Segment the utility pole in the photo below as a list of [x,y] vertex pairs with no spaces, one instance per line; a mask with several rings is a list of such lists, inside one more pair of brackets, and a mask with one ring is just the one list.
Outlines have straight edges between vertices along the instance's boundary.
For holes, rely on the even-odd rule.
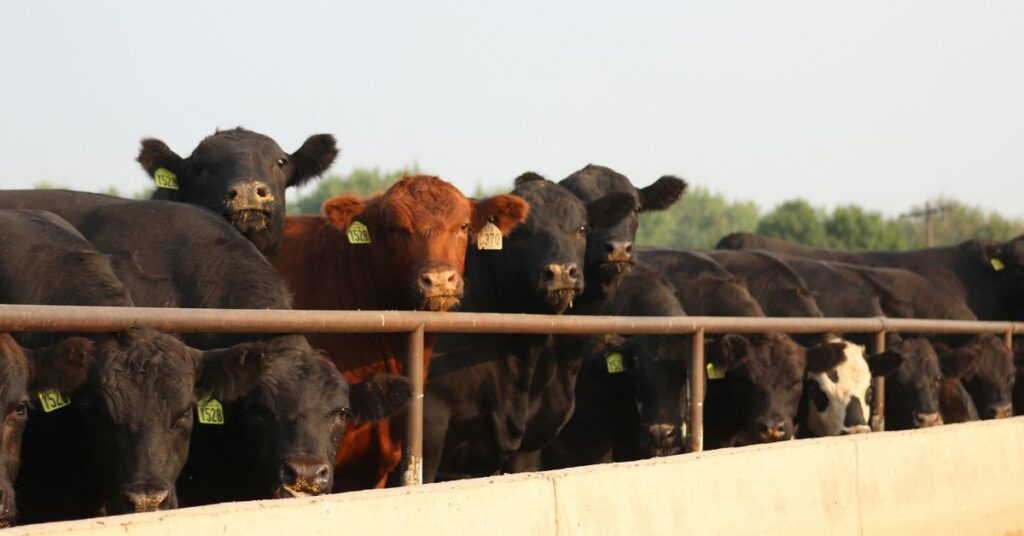
[[924,210],[913,211],[900,215],[901,219],[910,217],[917,218],[924,217],[926,240],[926,246],[930,248],[934,246],[933,222],[934,220],[933,216],[944,213],[949,211],[951,207],[948,205],[940,205],[933,207],[930,201],[926,201]]

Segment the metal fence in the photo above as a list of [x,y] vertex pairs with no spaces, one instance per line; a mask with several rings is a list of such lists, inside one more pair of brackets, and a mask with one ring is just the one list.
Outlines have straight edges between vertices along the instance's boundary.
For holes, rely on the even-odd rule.
[[[413,384],[413,398],[406,416],[407,422],[403,458],[403,482],[407,485],[422,484],[423,348],[425,333],[584,334],[613,333],[623,335],[656,334],[692,335],[693,356],[689,376],[690,402],[686,443],[687,451],[700,451],[703,447],[703,415],[704,381],[691,381],[704,375],[704,334],[783,332],[793,334],[838,332],[875,334],[874,352],[884,351],[886,333],[975,334],[1001,335],[1012,351],[1013,335],[1024,332],[1024,322],[992,321],[965,321],[877,318],[762,318],[740,317],[636,317],[467,313],[443,313],[408,311],[316,311],[185,309],[15,305],[0,305],[0,331],[49,331],[96,332],[119,331],[138,324],[163,332],[282,333],[408,333],[404,369]],[[884,429],[884,378],[873,378],[875,393],[871,426],[875,431]]]

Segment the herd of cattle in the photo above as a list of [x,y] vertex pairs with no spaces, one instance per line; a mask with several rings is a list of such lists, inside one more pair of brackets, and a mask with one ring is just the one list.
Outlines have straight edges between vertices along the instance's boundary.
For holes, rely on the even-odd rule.
[[[891,317],[1018,320],[1024,317],[1024,236],[1007,242],[973,240],[957,246],[907,252],[849,252],[815,249],[748,234],[728,235],[713,252],[640,248],[633,245],[641,212],[667,209],[683,195],[686,182],[668,175],[641,189],[607,167],[589,165],[557,183],[525,172],[510,193],[473,201],[437,177],[409,176],[374,198],[340,195],[325,201],[321,215],[285,216],[285,190],[324,173],[338,154],[333,136],[316,134],[290,155],[270,138],[241,128],[216,132],[184,159],[159,140],[144,139],[137,160],[158,184],[152,201],[136,201],[89,193],[51,190],[0,191],[0,303],[241,309],[414,310],[592,315],[681,316]],[[14,333],[0,336],[0,399],[4,413],[0,471],[0,521],[6,525],[260,498],[280,498],[387,486],[400,462],[403,420],[395,417],[409,402],[412,387],[402,375],[403,336],[384,334],[165,334],[141,326],[116,333]],[[691,346],[686,336],[457,335],[425,337],[424,479],[434,481],[667,455],[682,452],[688,401],[686,386]],[[989,336],[889,335],[885,352],[869,356],[863,336],[760,334],[727,334],[706,339],[705,443],[710,448],[870,431],[871,376],[885,375],[886,428],[904,429],[1014,414],[1015,358],[1001,339]]]

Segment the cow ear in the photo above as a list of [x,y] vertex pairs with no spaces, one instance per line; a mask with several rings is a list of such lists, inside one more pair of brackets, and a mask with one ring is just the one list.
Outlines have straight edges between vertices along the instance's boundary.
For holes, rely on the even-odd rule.
[[972,373],[980,360],[982,352],[981,348],[974,344],[970,344],[939,355],[939,361],[943,376],[946,378],[954,379],[961,378]]
[[586,204],[588,225],[593,228],[606,228],[616,225],[636,208],[636,200],[632,194],[624,192],[613,192]]
[[530,171],[532,172],[526,172],[517,177],[514,181],[514,187],[518,188],[523,185],[532,182],[550,182],[542,176],[537,173]]
[[185,169],[184,161],[179,155],[174,152],[161,140],[154,138],[146,138],[141,141],[139,153],[136,160],[149,175],[152,178],[158,169],[164,168],[174,173],[180,182],[183,178]]
[[705,347],[708,362],[714,365],[715,369],[721,372],[726,372],[736,368],[752,354],[752,348],[747,338],[739,335],[727,334],[719,338],[706,341]]
[[475,236],[489,221],[498,227],[502,234],[507,236],[509,232],[526,220],[529,209],[529,205],[525,200],[517,196],[504,194],[492,197],[476,202],[473,208],[472,223],[472,230]]
[[289,187],[303,184],[312,178],[320,175],[329,168],[339,153],[335,137],[329,134],[318,134],[309,137],[300,148],[289,156],[292,167],[292,172],[287,183]]
[[905,360],[905,356],[900,352],[893,350],[888,350],[874,355],[867,360],[872,376],[885,376],[896,370]]
[[95,362],[95,350],[93,341],[82,337],[70,337],[57,344],[27,352],[30,374],[29,389],[33,391],[54,389],[64,393],[73,393],[85,383],[90,366]]
[[816,345],[808,349],[806,353],[807,372],[812,373],[821,373],[826,372],[834,368],[846,360],[845,352],[846,344],[842,343],[833,342]]
[[241,398],[254,388],[271,359],[267,345],[262,342],[249,342],[237,344],[229,348],[204,351],[198,354],[197,370],[196,395],[200,398],[211,396],[221,401],[229,402]]
[[997,271],[1001,271],[1006,268],[1002,257],[1003,249],[1001,244],[989,242],[981,245],[981,261],[992,270]]
[[390,374],[376,374],[367,380],[357,384],[350,385],[349,399],[350,403],[350,415],[353,420],[364,422],[383,419],[393,415],[404,409],[410,403],[412,392],[412,386],[410,381],[402,376]]
[[687,187],[687,183],[683,180],[675,176],[667,175],[660,178],[652,184],[638,190],[640,201],[639,211],[656,211],[666,209],[678,201]]
[[611,352],[620,351],[623,346],[626,342],[625,338],[619,335],[611,334],[606,334],[595,339],[590,347],[590,353],[597,355],[606,355]]
[[324,202],[322,209],[325,216],[331,221],[334,226],[343,231],[347,229],[353,219],[364,211],[365,205],[364,201],[358,197],[350,194],[346,194],[330,198]]

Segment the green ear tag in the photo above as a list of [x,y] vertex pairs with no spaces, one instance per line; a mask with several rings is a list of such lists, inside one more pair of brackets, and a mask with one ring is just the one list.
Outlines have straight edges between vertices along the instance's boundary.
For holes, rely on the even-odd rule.
[[606,364],[608,373],[613,374],[625,372],[622,354],[618,352],[614,352],[607,355],[606,360]]
[[708,380],[720,380],[725,378],[725,372],[720,371],[711,363],[707,363],[706,368],[707,376]]
[[503,246],[503,237],[500,230],[495,224],[488,222],[481,230],[478,234],[477,239],[477,246],[479,250],[501,250]]
[[223,425],[225,421],[224,419],[223,408],[220,402],[209,396],[202,399],[197,402],[197,412],[199,422],[203,424]]
[[368,228],[362,223],[358,221],[352,221],[347,230],[347,237],[350,244],[370,244],[371,240]]
[[154,179],[157,187],[166,189],[177,190],[180,188],[179,187],[176,174],[165,168],[158,168],[154,173]]
[[998,257],[993,257],[990,261],[992,268],[997,272],[1001,271],[1005,269],[1005,265]]
[[70,405],[71,401],[69,397],[64,396],[60,391],[51,389],[46,391],[40,391],[37,395],[40,401],[43,410],[46,414]]

